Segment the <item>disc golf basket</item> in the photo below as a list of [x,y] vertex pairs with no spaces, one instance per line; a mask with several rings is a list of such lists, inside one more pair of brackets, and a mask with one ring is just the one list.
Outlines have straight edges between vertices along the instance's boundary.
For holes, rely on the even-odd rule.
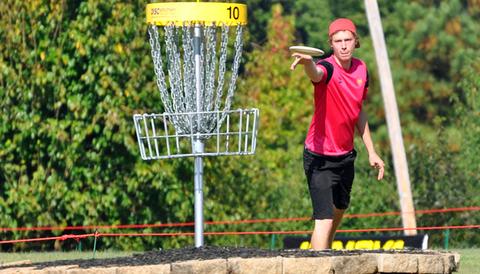
[[234,94],[243,44],[242,37],[247,15],[246,6],[242,4],[210,2],[169,2],[147,4],[146,9],[149,39],[157,84],[165,112],[161,114],[135,114],[133,118],[140,152],[142,159],[147,160],[186,157],[194,157],[195,233],[195,247],[203,246],[203,157],[226,155],[250,155],[255,153],[259,113],[258,109],[244,109],[230,110]]

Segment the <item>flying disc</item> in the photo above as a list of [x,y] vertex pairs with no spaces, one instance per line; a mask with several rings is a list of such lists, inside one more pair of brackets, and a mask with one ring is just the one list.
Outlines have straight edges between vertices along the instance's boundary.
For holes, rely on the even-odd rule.
[[324,51],[320,49],[312,47],[302,46],[293,46],[289,47],[289,50],[293,52],[298,53],[314,56],[320,56],[324,54]]

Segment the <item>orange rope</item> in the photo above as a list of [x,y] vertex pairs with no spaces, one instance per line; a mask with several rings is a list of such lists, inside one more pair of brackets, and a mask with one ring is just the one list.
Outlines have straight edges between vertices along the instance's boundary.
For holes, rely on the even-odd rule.
[[[66,230],[82,230],[105,229],[130,229],[153,228],[178,227],[189,227],[194,226],[194,222],[184,222],[180,223],[150,224],[113,225],[101,225],[79,226],[67,226],[63,227],[57,226],[33,227],[7,228],[0,228],[0,231],[43,231]],[[206,221],[205,225],[216,225],[240,224],[263,223],[284,222],[301,221],[308,221],[312,219],[308,217],[297,217],[295,218],[282,218],[260,219],[241,220],[231,221]],[[480,210],[480,206],[473,206],[471,207],[452,208],[442,209],[437,209],[419,210],[415,211],[415,214],[427,214],[451,212],[472,211],[476,211]],[[343,218],[361,218],[402,215],[402,212],[384,212],[382,213],[350,214],[345,214]],[[409,214],[409,212],[405,212],[404,214]]]
[[[94,233],[78,235],[64,235],[56,237],[38,238],[0,241],[0,244],[41,241],[58,240],[63,241],[69,239],[73,239],[77,240],[89,237],[151,237],[149,236],[163,237],[194,236],[193,232],[178,233]],[[417,230],[435,230],[458,229],[476,229],[480,228],[480,225],[460,225],[458,226],[434,226],[428,227],[406,228],[394,227],[396,228],[374,228],[360,229],[338,230],[336,231],[340,233],[355,232],[381,232],[394,231]],[[276,235],[285,234],[310,234],[312,231],[225,231],[223,232],[205,232],[204,235],[207,236],[230,235],[269,235],[278,234]]]
[[6,240],[0,241],[0,244],[14,243],[27,242],[49,241],[54,240],[59,240],[64,241],[68,239],[74,239],[78,241],[85,238],[95,236],[95,233],[90,233],[92,234],[88,234],[76,235],[70,234],[59,236],[52,237],[38,238],[27,239],[11,240]]

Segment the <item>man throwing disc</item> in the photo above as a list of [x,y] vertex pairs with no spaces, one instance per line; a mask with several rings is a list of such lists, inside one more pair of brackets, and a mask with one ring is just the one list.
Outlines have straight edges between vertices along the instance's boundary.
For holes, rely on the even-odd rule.
[[330,248],[337,228],[350,201],[350,194],[354,177],[354,163],[357,153],[354,148],[354,134],[356,128],[363,141],[368,152],[370,165],[378,170],[377,180],[382,180],[384,173],[384,162],[376,153],[371,137],[367,117],[362,107],[368,91],[368,73],[365,63],[361,60],[353,57],[354,50],[360,46],[355,25],[351,20],[344,18],[333,20],[329,27],[329,43],[334,53],[329,57],[314,63],[310,55],[299,53],[291,54],[295,59],[291,66],[292,71],[299,65],[303,65],[306,73],[314,85],[314,112],[305,142],[304,157],[304,168],[307,180],[313,208],[313,217],[315,224],[311,239],[312,248],[316,250]]

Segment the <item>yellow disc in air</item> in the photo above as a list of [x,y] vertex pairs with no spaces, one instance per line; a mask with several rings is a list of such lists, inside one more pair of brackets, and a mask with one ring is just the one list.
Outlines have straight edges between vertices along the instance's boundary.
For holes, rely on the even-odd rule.
[[185,23],[190,24],[195,24],[210,25],[214,24],[239,25],[237,24],[246,25],[247,23],[247,6],[243,4],[210,2],[169,2],[165,3],[155,3],[147,4],[146,10],[147,18],[147,23],[159,25],[168,25],[172,24],[180,26]]

